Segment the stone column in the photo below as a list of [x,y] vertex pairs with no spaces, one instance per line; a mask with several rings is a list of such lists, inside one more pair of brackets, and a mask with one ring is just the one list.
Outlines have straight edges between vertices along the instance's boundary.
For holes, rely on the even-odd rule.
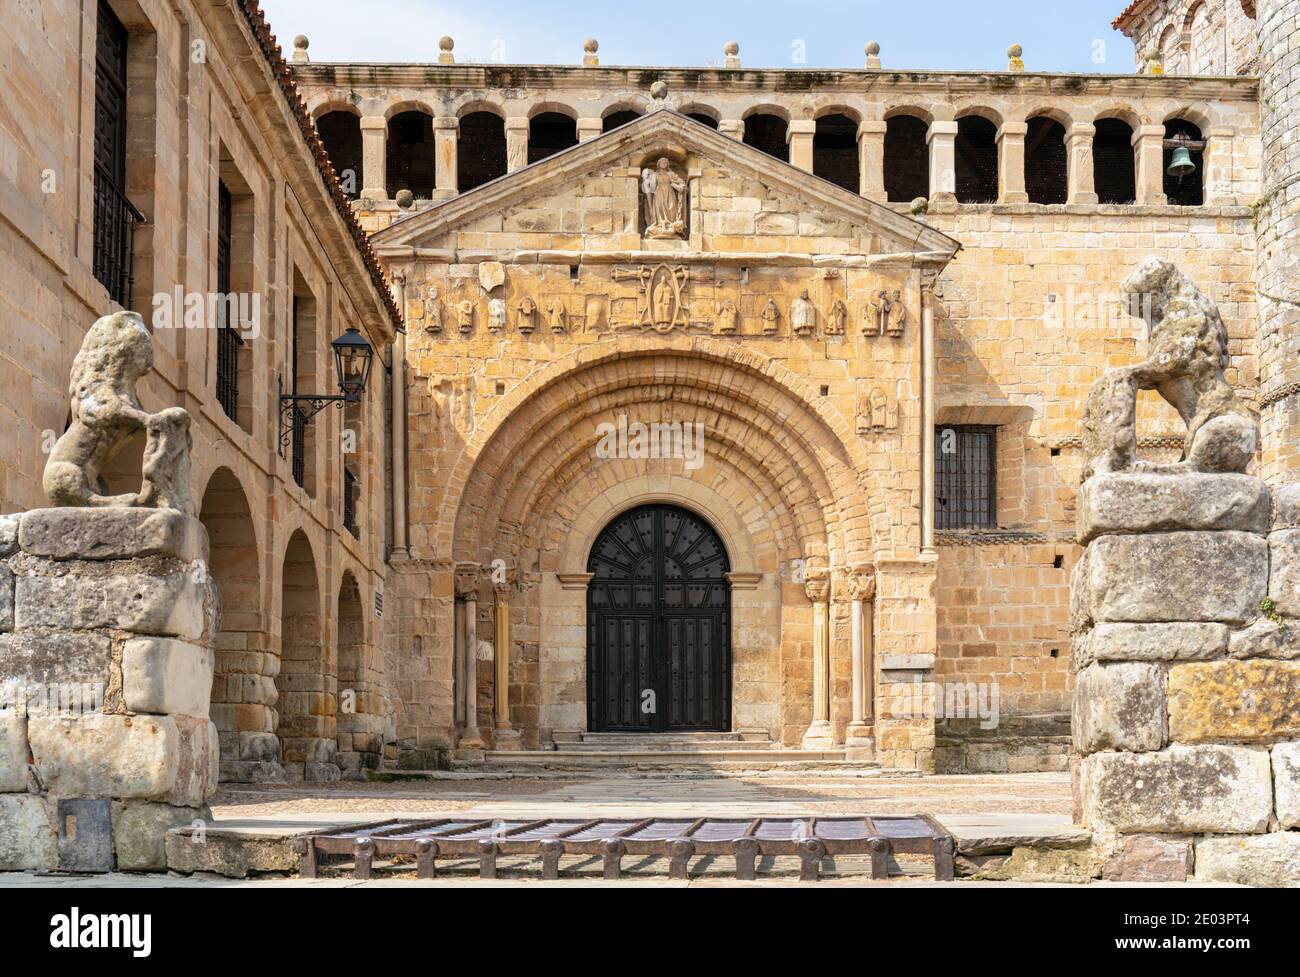
[[830,721],[830,621],[829,608],[830,586],[829,574],[822,571],[816,576],[811,576],[805,583],[806,594],[812,606],[812,721],[802,740],[803,749],[813,750],[828,749],[833,746],[833,731]]
[[719,132],[724,135],[743,142],[745,125],[743,120],[735,119],[722,119],[719,123]]
[[433,201],[444,200],[456,195],[458,191],[458,149],[459,119],[444,116],[433,119],[436,161],[435,166],[435,189],[432,195]]
[[1026,122],[1004,122],[1001,127],[998,136],[1000,203],[1028,203],[1028,195],[1025,189],[1025,139],[1029,128]]
[[[398,332],[392,347],[391,375],[390,420],[392,431],[391,456],[393,514],[393,546],[391,558],[400,560],[409,558],[406,511],[406,436],[405,333]],[[392,276],[397,304],[404,317],[406,313],[407,279],[405,271],[394,271]]]
[[954,121],[934,121],[929,128],[927,138],[930,149],[930,203],[955,204],[955,140],[958,130],[958,123]]
[[1205,131],[1206,145],[1204,156],[1204,177],[1205,204],[1213,206],[1236,206],[1238,201],[1234,191],[1232,168],[1232,154],[1235,129],[1229,126],[1214,126]]
[[1143,881],[1183,881],[1194,861],[1197,880],[1274,885],[1300,884],[1300,831],[1300,795],[1300,598],[1300,495],[1295,486],[1279,486],[1271,495],[1262,480],[1242,474],[1119,472],[1095,475],[1080,487],[1077,537],[1085,549],[1071,579],[1072,668],[1076,674],[1073,715],[1076,816],[1094,830],[1094,846],[1104,845],[1103,878],[1128,882],[1140,848],[1161,853],[1162,876]]
[[1095,179],[1093,146],[1096,129],[1094,124],[1074,122],[1071,126],[1067,135],[1068,157],[1068,191],[1067,202],[1071,204],[1096,205],[1099,199],[1095,189]]
[[886,121],[872,120],[859,123],[858,134],[860,193],[863,197],[880,202],[887,201],[884,178],[884,144],[887,125]]
[[787,141],[789,145],[789,160],[792,165],[807,172],[813,172],[813,141],[816,125],[814,120],[793,120],[788,124],[787,133]]
[[598,117],[581,117],[576,120],[576,132],[579,143],[583,143],[600,135],[603,131],[603,120]]
[[922,491],[921,527],[922,531],[922,555],[936,555],[935,542],[935,465],[936,455],[935,426],[936,418],[935,391],[936,375],[934,357],[934,314],[933,281],[923,281],[921,288],[921,314],[922,428],[921,432],[922,452],[920,479]]
[[527,118],[511,117],[505,120],[505,127],[507,158],[507,172],[513,172],[526,166],[528,162],[528,146],[530,131],[530,123]]
[[387,120],[381,116],[367,116],[360,119],[362,142],[363,168],[361,197],[373,199],[388,199],[388,192],[386,186],[386,158]]
[[846,736],[848,759],[874,760],[871,720],[873,653],[873,635],[875,578],[871,568],[855,568],[848,577],[851,604],[852,690],[851,719]]
[[1167,198],[1163,190],[1164,172],[1163,166],[1165,129],[1164,125],[1143,125],[1138,128],[1133,138],[1136,164],[1137,204],[1150,206],[1167,204]]
[[1262,139],[1260,204],[1257,217],[1256,274],[1258,301],[1258,337],[1262,444],[1259,474],[1273,485],[1300,479],[1300,241],[1296,240],[1300,221],[1300,195],[1294,191],[1300,179],[1300,139],[1296,138],[1295,121],[1300,115],[1300,34],[1294,25],[1300,20],[1300,0],[1258,0],[1256,23],[1259,37],[1261,135]]
[[495,681],[494,686],[494,744],[496,749],[518,748],[521,734],[513,727],[510,720],[509,691],[509,676],[511,649],[510,622],[510,596],[516,581],[516,571],[512,568],[505,571],[505,579],[494,583],[494,619],[495,623],[494,646]]
[[477,606],[481,568],[475,563],[459,563],[455,569],[455,588],[456,596],[462,606],[462,631],[461,644],[464,650],[462,693],[464,713],[464,725],[458,745],[461,750],[483,750],[484,744],[478,727],[477,704]]

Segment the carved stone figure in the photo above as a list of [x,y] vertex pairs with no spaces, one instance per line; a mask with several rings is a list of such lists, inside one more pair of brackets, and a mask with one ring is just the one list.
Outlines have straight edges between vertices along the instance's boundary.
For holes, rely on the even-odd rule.
[[507,324],[507,311],[505,299],[499,298],[491,298],[488,304],[488,327],[490,333],[501,333],[505,331]]
[[[57,506],[134,506],[176,509],[192,516],[195,510],[189,485],[190,414],[182,408],[169,408],[155,414],[145,413],[136,396],[136,383],[153,367],[152,339],[140,316],[133,312],[118,312],[97,320],[86,335],[72,366],[69,389],[72,423],[54,445],[44,471],[43,488],[51,503]],[[136,432],[143,430],[147,434],[140,492],[111,496],[102,494],[101,470]]]
[[893,337],[898,337],[903,334],[907,317],[907,311],[901,297],[901,290],[892,291],[884,317],[884,334]]
[[660,157],[657,161],[654,169],[646,168],[642,170],[641,187],[645,208],[645,237],[655,239],[684,237],[686,232],[685,212],[686,190],[686,181],[673,171],[669,159]]
[[531,334],[535,329],[536,325],[537,305],[531,297],[526,296],[517,304],[518,318],[518,329],[521,334]]
[[895,411],[891,410],[887,394],[879,387],[874,387],[868,392],[860,393],[857,408],[856,427],[858,434],[879,434],[893,429],[896,425]]
[[[1149,354],[1146,362],[1109,371],[1095,383],[1086,402],[1083,421],[1084,480],[1098,473],[1131,470],[1150,472],[1244,472],[1254,456],[1258,438],[1257,424],[1237,399],[1223,372],[1228,363],[1228,334],[1216,305],[1170,262],[1151,255],[1123,282],[1123,293],[1130,303],[1140,302],[1141,314],[1149,327]],[[1154,390],[1176,409],[1188,427],[1182,459],[1175,464],[1152,464],[1136,460],[1136,400],[1140,390]]]
[[459,329],[462,334],[467,334],[472,331],[474,322],[474,303],[468,299],[463,299],[456,306]]
[[891,310],[891,303],[888,291],[882,290],[877,292],[874,301],[869,301],[863,308],[862,334],[868,336],[886,336],[887,332]]
[[561,298],[554,298],[547,307],[550,328],[553,334],[563,334],[567,332],[567,311]]
[[762,320],[762,330],[764,335],[776,335],[778,331],[778,324],[780,316],[780,311],[774,299],[770,297],[759,312]]
[[431,284],[427,289],[424,305],[424,327],[427,333],[440,334],[443,328],[441,304],[438,299],[438,288]]
[[836,298],[832,304],[827,320],[825,331],[826,335],[844,335],[848,314],[848,310],[843,300]]
[[735,302],[729,298],[722,302],[718,309],[717,328],[717,333],[723,335],[735,334],[737,330],[738,311]]
[[791,323],[794,334],[800,336],[810,336],[814,334],[816,329],[816,315],[815,308],[810,300],[808,290],[804,289],[792,304],[791,313]]

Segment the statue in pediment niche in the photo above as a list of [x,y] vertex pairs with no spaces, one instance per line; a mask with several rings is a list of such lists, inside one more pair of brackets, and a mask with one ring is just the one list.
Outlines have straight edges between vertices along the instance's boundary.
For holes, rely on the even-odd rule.
[[859,434],[878,434],[893,429],[897,424],[896,412],[891,408],[887,395],[880,387],[876,387],[867,392],[860,392],[857,409],[857,430]]
[[729,298],[719,305],[717,321],[717,333],[723,335],[735,334],[737,330],[738,311],[734,301]]
[[863,310],[863,335],[871,335],[897,337],[903,334],[908,313],[901,297],[901,290],[896,289],[891,292],[882,289],[877,293],[875,301],[869,302]]
[[507,323],[507,312],[505,299],[499,298],[491,298],[488,304],[489,332],[494,333],[500,333],[505,331]]
[[815,308],[810,300],[808,290],[804,289],[792,304],[791,313],[791,323],[794,334],[800,336],[810,336],[814,334],[816,329],[816,313]]
[[642,169],[641,190],[645,204],[645,237],[655,239],[684,238],[686,233],[685,211],[687,186],[685,180],[672,170],[669,160],[662,157],[657,160],[655,167]]
[[776,335],[778,331],[778,324],[780,313],[778,306],[773,298],[769,298],[760,311],[760,317],[762,321],[762,330],[764,335]]
[[550,328],[553,334],[563,334],[567,332],[567,311],[562,299],[555,297],[547,307]]
[[518,328],[520,333],[527,335],[534,331],[536,324],[537,305],[531,297],[526,296],[517,304],[518,318]]
[[458,303],[456,307],[459,329],[462,334],[468,334],[473,330],[474,316],[474,303],[468,299],[464,299]]
[[843,300],[836,298],[833,303],[828,317],[825,331],[827,335],[844,335],[848,313],[847,308]]
[[438,289],[434,284],[427,287],[427,296],[424,303],[424,328],[426,332],[433,334],[442,333],[442,309],[438,297]]

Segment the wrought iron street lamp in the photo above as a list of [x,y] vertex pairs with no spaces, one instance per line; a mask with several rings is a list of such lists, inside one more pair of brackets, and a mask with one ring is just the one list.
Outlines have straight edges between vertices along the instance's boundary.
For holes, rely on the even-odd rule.
[[375,351],[355,326],[350,326],[343,335],[332,341],[331,345],[334,355],[340,395],[280,393],[279,449],[281,457],[293,441],[295,428],[303,427],[318,413],[332,403],[342,408],[347,404],[359,402],[366,389]]

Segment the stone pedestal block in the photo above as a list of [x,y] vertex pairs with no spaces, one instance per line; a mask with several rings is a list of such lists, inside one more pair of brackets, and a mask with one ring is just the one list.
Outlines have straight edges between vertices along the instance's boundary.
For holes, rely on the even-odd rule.
[[[208,548],[205,530],[197,520],[175,509],[107,508],[40,509],[0,521],[0,703],[12,714],[0,719],[0,869],[164,869],[163,838],[168,828],[206,816],[205,802],[216,789],[219,761],[218,733],[208,718],[218,601],[206,565]],[[56,835],[61,809],[86,817],[85,831]]]
[[1145,753],[1098,752],[1084,758],[1081,776],[1082,809],[1086,825],[1128,832],[1192,833],[1253,833],[1266,831],[1273,806],[1273,786],[1268,750],[1241,746],[1175,744],[1162,751]]
[[1180,530],[1203,531],[1236,530],[1254,533],[1267,533],[1270,525],[1270,496],[1265,483],[1259,479],[1242,474],[1214,474],[1191,472],[1168,474],[1121,472],[1096,475],[1081,485],[1077,509],[1078,539],[1083,545],[1102,535],[1159,533]]
[[1110,535],[1098,537],[1089,547],[1086,585],[1089,614],[1095,622],[1218,622],[1241,624],[1253,620],[1267,591],[1269,575],[1269,548],[1263,536],[1237,531],[1205,532],[1175,532],[1140,535]]
[[1300,663],[1258,659],[1179,664],[1170,669],[1168,687],[1170,736],[1173,740],[1186,743],[1222,741],[1251,742],[1272,742],[1278,738],[1300,736]]
[[1073,734],[1077,751],[1085,754],[1103,750],[1114,750],[1140,752],[1161,749],[1166,741],[1165,671],[1160,665],[1138,662],[1115,664],[1095,664],[1080,673],[1077,680],[1073,724]]
[[1282,831],[1263,835],[1205,838],[1197,840],[1195,856],[1196,881],[1241,884],[1266,887],[1294,887],[1300,884],[1300,832]]

